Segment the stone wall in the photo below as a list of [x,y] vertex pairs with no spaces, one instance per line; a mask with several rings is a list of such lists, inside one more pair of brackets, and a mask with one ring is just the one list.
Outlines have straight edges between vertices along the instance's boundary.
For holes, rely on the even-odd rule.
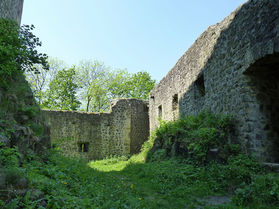
[[0,18],[4,18],[16,20],[20,25],[21,20],[23,5],[23,1],[25,0],[1,0],[0,3]]
[[279,162],[279,85],[278,81],[279,71],[279,1],[269,0],[250,0],[238,8],[222,21],[208,28],[195,42],[178,61],[170,71],[150,93],[150,119],[151,131],[158,125],[158,116],[167,121],[173,120],[180,116],[198,113],[202,110],[210,110],[215,113],[228,113],[234,115],[236,122],[236,137],[248,151],[263,161]]
[[107,113],[87,113],[68,111],[54,111],[44,110],[50,128],[50,133],[51,141],[56,143],[61,149],[66,156],[77,157],[81,157],[90,160],[97,159],[101,159],[111,155],[133,154],[139,151],[141,146],[147,139],[149,135],[149,128],[148,107],[147,102],[134,99],[122,99],[112,101],[111,106],[111,112]]

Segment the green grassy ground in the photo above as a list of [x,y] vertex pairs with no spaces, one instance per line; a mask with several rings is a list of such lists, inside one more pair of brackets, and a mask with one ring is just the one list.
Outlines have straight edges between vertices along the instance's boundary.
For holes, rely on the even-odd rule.
[[[221,209],[279,209],[279,175],[265,169],[261,164],[249,157],[235,151],[235,146],[229,145],[229,149],[218,141],[223,139],[217,136],[223,136],[220,131],[209,126],[216,119],[210,120],[214,116],[206,114],[207,120],[200,118],[192,118],[166,124],[161,126],[160,130],[156,132],[157,135],[146,142],[139,154],[129,157],[113,157],[99,161],[85,162],[80,160],[67,158],[53,150],[46,156],[27,155],[19,168],[16,149],[6,148],[0,148],[1,162],[6,162],[5,172],[12,178],[7,178],[10,188],[9,199],[0,200],[0,208],[51,208],[58,209],[63,208],[67,209],[76,208],[94,208],[121,209],[130,208],[149,209],[164,208],[179,209],[183,208],[208,209],[216,208]],[[232,154],[226,154],[222,163],[207,159],[206,153],[210,147],[219,145],[220,150],[230,150]],[[188,157],[181,155],[170,157],[167,152],[175,143],[182,142],[184,138],[188,139],[184,145],[184,149],[189,151]],[[26,176],[29,181],[29,189],[25,191],[24,195],[16,195],[15,187],[22,176]],[[221,120],[221,125],[212,124],[218,127],[227,127],[226,120]],[[161,145],[162,149],[151,150],[157,138],[157,146]],[[174,139],[172,144],[168,143],[170,139]]]
[[[29,187],[35,191],[40,191],[39,194],[28,192],[24,198],[20,197],[16,197],[7,203],[2,202],[2,208],[100,208],[188,208],[218,208],[222,209],[245,208],[264,208],[273,209],[278,208],[278,191],[279,179],[277,175],[266,173],[259,164],[241,155],[232,159],[229,165],[223,165],[216,163],[211,163],[206,166],[195,166],[177,158],[166,159],[158,161],[145,162],[146,153],[143,152],[130,158],[125,157],[111,158],[99,161],[93,161],[88,163],[66,158],[56,153],[51,154],[46,162],[42,162],[38,159],[30,157],[29,161],[25,162],[22,168],[29,179]],[[218,204],[224,200],[232,199],[230,203]]]
[[[130,158],[125,157],[111,158],[99,161],[95,161],[88,163],[66,158],[56,153],[52,153],[45,163],[33,156],[28,159],[20,170],[28,176],[30,191],[40,191],[38,192],[29,192],[23,197],[19,196],[7,202],[0,202],[3,208],[223,208],[231,209],[234,208],[274,208],[278,208],[279,190],[279,175],[266,172],[258,163],[241,155],[234,158],[226,165],[215,163],[211,163],[206,166],[196,166],[188,163],[180,159],[174,158],[157,161],[145,162],[145,152]],[[232,198],[232,202],[216,205],[216,204],[224,199],[226,200]]]
[[[103,176],[109,176],[115,180],[115,184],[126,187],[126,197],[130,200],[126,208],[224,208],[230,209],[235,208],[278,208],[275,202],[274,205],[266,199],[267,203],[264,200],[267,191],[261,190],[261,197],[254,196],[247,199],[241,194],[237,196],[237,192],[241,192],[243,187],[247,189],[245,186],[249,185],[249,181],[254,181],[251,179],[268,175],[262,187],[266,187],[268,179],[276,186],[279,179],[276,174],[266,174],[263,168],[256,162],[242,155],[231,159],[230,165],[223,165],[216,163],[212,163],[207,166],[198,167],[187,163],[180,159],[175,158],[145,163],[143,154],[140,154],[128,160],[121,158],[113,158],[89,163],[89,166],[95,170],[103,172]],[[247,197],[249,193],[254,193],[251,191],[247,191]],[[257,188],[249,188],[253,191]],[[278,196],[278,187],[276,190]]]

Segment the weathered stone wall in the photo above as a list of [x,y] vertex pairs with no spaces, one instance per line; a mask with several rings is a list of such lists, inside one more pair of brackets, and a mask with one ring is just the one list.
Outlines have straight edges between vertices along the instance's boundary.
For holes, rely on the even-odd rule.
[[25,0],[1,0],[0,3],[0,18],[4,18],[16,20],[20,25],[21,20],[23,5],[23,1]]
[[149,120],[148,107],[148,103],[143,101],[135,100],[130,100],[131,104],[133,108],[131,114],[131,128],[130,133],[131,131],[130,140],[130,151],[132,154],[137,153],[139,152],[142,145],[147,139],[149,136]]
[[236,136],[244,146],[262,161],[279,162],[279,96],[278,92],[279,58],[279,0],[250,0],[237,9],[221,22],[209,27],[195,42],[179,60],[171,70],[150,93],[150,120],[151,130],[158,126],[158,116],[167,121],[175,119],[178,115],[182,116],[190,114],[196,114],[202,110],[206,109],[216,113],[229,113],[234,115],[236,119]]
[[111,101],[111,113],[86,113],[67,111],[44,111],[50,127],[50,134],[52,142],[56,142],[66,156],[81,157],[89,160],[96,159],[100,159],[112,155],[134,154],[139,151],[140,148],[144,141],[146,141],[149,135],[149,123],[147,102],[134,99],[122,99]]
[[[16,146],[21,154],[23,154],[21,158],[31,151],[37,154],[41,154],[50,148],[49,128],[46,126],[44,117],[39,106],[35,100],[30,86],[26,80],[22,70],[12,74],[12,79],[7,76],[5,85],[1,84],[0,91],[0,142],[7,147],[12,147]],[[5,18],[12,19],[20,23],[23,5],[23,0],[0,0],[0,19]],[[1,47],[7,48],[13,46],[13,43],[8,42],[5,46],[1,42]],[[3,49],[1,49],[1,54],[3,53]],[[5,73],[1,75],[5,77]],[[9,130],[13,130],[11,134]],[[1,83],[3,80],[1,77]],[[1,161],[0,166],[1,168]]]

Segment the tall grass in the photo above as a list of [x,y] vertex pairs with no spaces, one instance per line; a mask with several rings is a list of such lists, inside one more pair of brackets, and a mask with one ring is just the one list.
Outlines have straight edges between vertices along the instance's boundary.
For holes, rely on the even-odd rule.
[[[198,138],[206,135],[190,134],[206,128],[220,132],[220,121],[210,123],[212,117],[215,121],[217,116],[207,113],[196,117],[185,118],[175,122],[167,123],[159,128],[145,144],[139,154],[131,156],[112,157],[98,161],[87,162],[80,160],[67,158],[52,150],[48,156],[40,157],[29,154],[20,169],[21,174],[29,178],[29,187],[24,196],[16,196],[11,199],[1,199],[0,204],[2,208],[132,208],[220,208],[234,209],[238,208],[265,209],[279,208],[279,179],[278,174],[267,171],[260,163],[238,151],[227,154],[223,161],[207,159],[207,153],[200,164],[198,159],[191,155],[170,154],[167,149],[180,140],[179,136],[190,140],[189,146],[198,146],[203,142]],[[1,149],[2,153],[1,157],[16,160],[11,156],[16,155],[16,150]],[[188,133],[180,134],[188,122],[192,127],[187,129]],[[163,146],[154,148],[156,140],[160,140]],[[172,144],[163,145],[169,137]],[[227,145],[231,146],[227,140],[221,137],[219,139],[226,141]],[[209,148],[205,148],[202,152],[208,152]],[[211,148],[212,142],[206,144]],[[212,138],[213,141],[219,141]],[[11,163],[10,167],[15,165]],[[12,170],[9,172],[18,172]],[[187,138],[184,136],[192,136]]]

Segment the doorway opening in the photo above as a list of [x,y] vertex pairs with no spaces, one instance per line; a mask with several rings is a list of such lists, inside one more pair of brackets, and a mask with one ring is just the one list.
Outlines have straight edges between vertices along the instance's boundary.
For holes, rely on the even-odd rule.
[[271,162],[279,162],[279,54],[272,54],[274,55],[269,55],[257,61],[251,66],[249,67],[245,73],[245,75],[249,76],[251,81],[251,89],[252,89],[259,107],[258,114],[260,115],[259,119],[256,123],[260,123],[262,134],[258,134],[255,138],[257,143],[262,145],[264,160]]

